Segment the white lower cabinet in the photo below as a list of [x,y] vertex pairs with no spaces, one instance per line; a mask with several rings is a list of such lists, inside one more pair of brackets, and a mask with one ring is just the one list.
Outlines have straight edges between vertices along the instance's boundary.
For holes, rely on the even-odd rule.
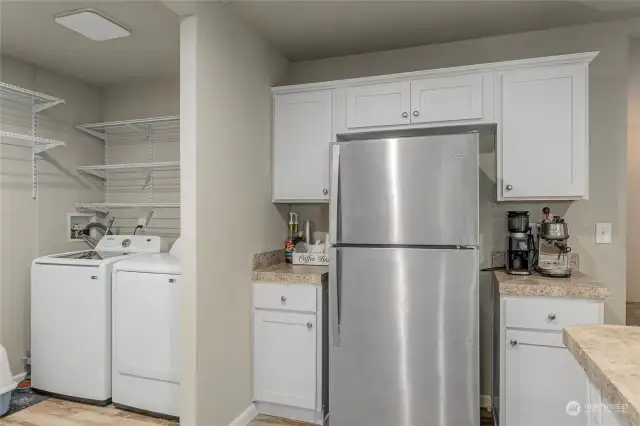
[[[588,424],[588,416],[582,408],[589,401],[588,394],[585,390],[588,384],[585,374],[563,343],[562,328],[574,325],[603,324],[604,303],[598,300],[545,297],[525,297],[499,296],[496,286],[495,323],[495,340],[494,380],[498,387],[494,405],[497,410],[500,426],[580,426]],[[579,407],[576,414],[572,411],[573,407]]]
[[316,285],[269,283],[255,283],[253,294],[254,397],[258,413],[301,421],[322,424],[323,416],[323,405],[322,308],[322,286]]
[[562,336],[556,333],[507,330],[506,365],[506,390],[505,394],[506,426],[581,426],[585,424],[584,411],[573,417],[567,414],[567,404],[574,401],[583,407],[585,401],[585,378],[582,370],[562,342]]
[[314,409],[316,404],[316,383],[315,379],[316,365],[316,319],[315,314],[286,313],[257,310],[254,314],[254,349],[256,354],[254,375],[255,385],[255,396],[257,400],[298,407]]

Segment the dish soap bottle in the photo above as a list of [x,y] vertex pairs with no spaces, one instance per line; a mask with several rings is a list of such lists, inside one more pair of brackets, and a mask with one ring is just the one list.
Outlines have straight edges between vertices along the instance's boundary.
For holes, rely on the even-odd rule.
[[295,245],[294,238],[295,240],[294,225],[294,218],[295,212],[289,212],[290,220],[288,226],[288,234],[287,238],[285,242],[285,263],[293,263],[293,253]]

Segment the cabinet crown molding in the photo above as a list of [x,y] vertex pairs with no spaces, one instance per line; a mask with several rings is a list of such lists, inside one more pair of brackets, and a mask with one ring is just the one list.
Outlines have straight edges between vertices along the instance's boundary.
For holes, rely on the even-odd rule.
[[293,85],[273,87],[272,94],[278,94],[322,90],[375,83],[399,81],[446,75],[465,74],[479,72],[492,72],[539,66],[590,62],[598,55],[599,51],[542,57],[472,65],[436,69],[366,77]]

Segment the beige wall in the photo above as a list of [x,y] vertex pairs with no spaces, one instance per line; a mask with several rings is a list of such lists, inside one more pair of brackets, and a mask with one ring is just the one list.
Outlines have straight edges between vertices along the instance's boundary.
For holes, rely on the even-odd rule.
[[640,221],[636,220],[640,217],[640,40],[631,40],[630,46],[628,116],[628,203],[627,207],[628,217],[633,219],[628,221],[627,230],[629,236],[627,250],[627,301],[632,302],[640,302]]
[[102,104],[104,121],[113,121],[177,115],[180,115],[180,79],[178,75],[173,77],[147,78],[138,78],[103,86],[103,100]]
[[[8,351],[13,374],[23,371],[22,357],[30,345],[30,265],[35,256],[82,249],[83,243],[67,243],[66,223],[68,212],[75,212],[74,202],[100,202],[103,196],[91,184],[77,176],[75,166],[103,163],[103,146],[101,142],[74,129],[74,125],[86,122],[95,122],[101,119],[100,91],[97,87],[6,57],[1,57],[0,80],[9,83],[63,98],[68,102],[41,113],[38,120],[38,136],[66,141],[68,146],[55,148],[42,154],[38,172],[39,185],[37,202],[31,198],[31,172],[30,151],[22,148],[0,147],[0,342]],[[13,103],[2,102],[0,122],[3,128],[25,133],[30,131],[30,116],[27,110],[19,108]]]
[[271,85],[281,84],[287,68],[287,61],[258,36],[236,19],[223,4],[198,3],[195,17],[186,18],[182,23],[181,88],[181,159],[192,167],[182,167],[182,229],[188,261],[183,266],[183,360],[181,425],[225,426],[249,407],[252,401],[251,292],[250,280],[252,255],[257,252],[280,248],[286,235],[281,216],[271,202],[270,176],[271,128]]
[[[610,323],[625,323],[626,279],[626,135],[628,56],[628,33],[635,27],[633,22],[592,25],[541,31],[472,40],[291,64],[288,83],[292,84],[377,75],[561,54],[591,51],[601,51],[590,68],[590,169],[591,197],[589,201],[554,203],[550,205],[554,213],[566,215],[571,231],[570,245],[580,256],[580,269],[606,283],[612,289],[612,296],[606,305],[606,321]],[[491,266],[491,250],[505,250],[505,211],[514,209],[531,211],[533,219],[538,220],[541,208],[548,203],[512,204],[494,202],[495,174],[495,154],[492,149],[492,141],[484,139],[482,143],[480,186],[481,246],[481,267]],[[491,352],[490,343],[492,322],[491,274],[482,272],[481,277],[481,319],[482,393],[489,393]],[[596,222],[609,222],[613,224],[613,245],[596,245],[594,235]],[[525,163],[525,167],[540,167]]]
[[[102,88],[102,108],[104,121],[112,121],[180,115],[180,80],[178,75],[174,77],[148,78],[143,79],[139,78],[107,85]],[[149,162],[149,144],[144,134],[127,132],[121,136],[113,136],[109,138],[109,146],[105,153],[108,164],[134,163]],[[108,200],[114,202],[150,202],[150,187],[145,188],[146,177],[141,173],[131,172],[110,175]],[[156,162],[180,161],[180,135],[179,128],[154,131],[152,141],[152,159]],[[172,203],[179,202],[180,196],[179,170],[155,172],[151,190],[154,202],[163,202]],[[160,235],[172,239],[180,235],[180,209],[157,209],[146,233],[152,235]],[[121,233],[132,233],[138,223],[138,218],[145,218],[148,211],[135,209],[115,210],[116,220],[113,227],[120,228]]]

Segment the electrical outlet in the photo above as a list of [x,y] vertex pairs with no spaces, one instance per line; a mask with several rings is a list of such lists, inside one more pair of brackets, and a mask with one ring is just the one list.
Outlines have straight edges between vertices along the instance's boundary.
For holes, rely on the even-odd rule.
[[612,223],[596,223],[596,244],[612,244]]
[[140,226],[144,226],[142,227],[146,226],[146,218],[138,218],[138,225]]

